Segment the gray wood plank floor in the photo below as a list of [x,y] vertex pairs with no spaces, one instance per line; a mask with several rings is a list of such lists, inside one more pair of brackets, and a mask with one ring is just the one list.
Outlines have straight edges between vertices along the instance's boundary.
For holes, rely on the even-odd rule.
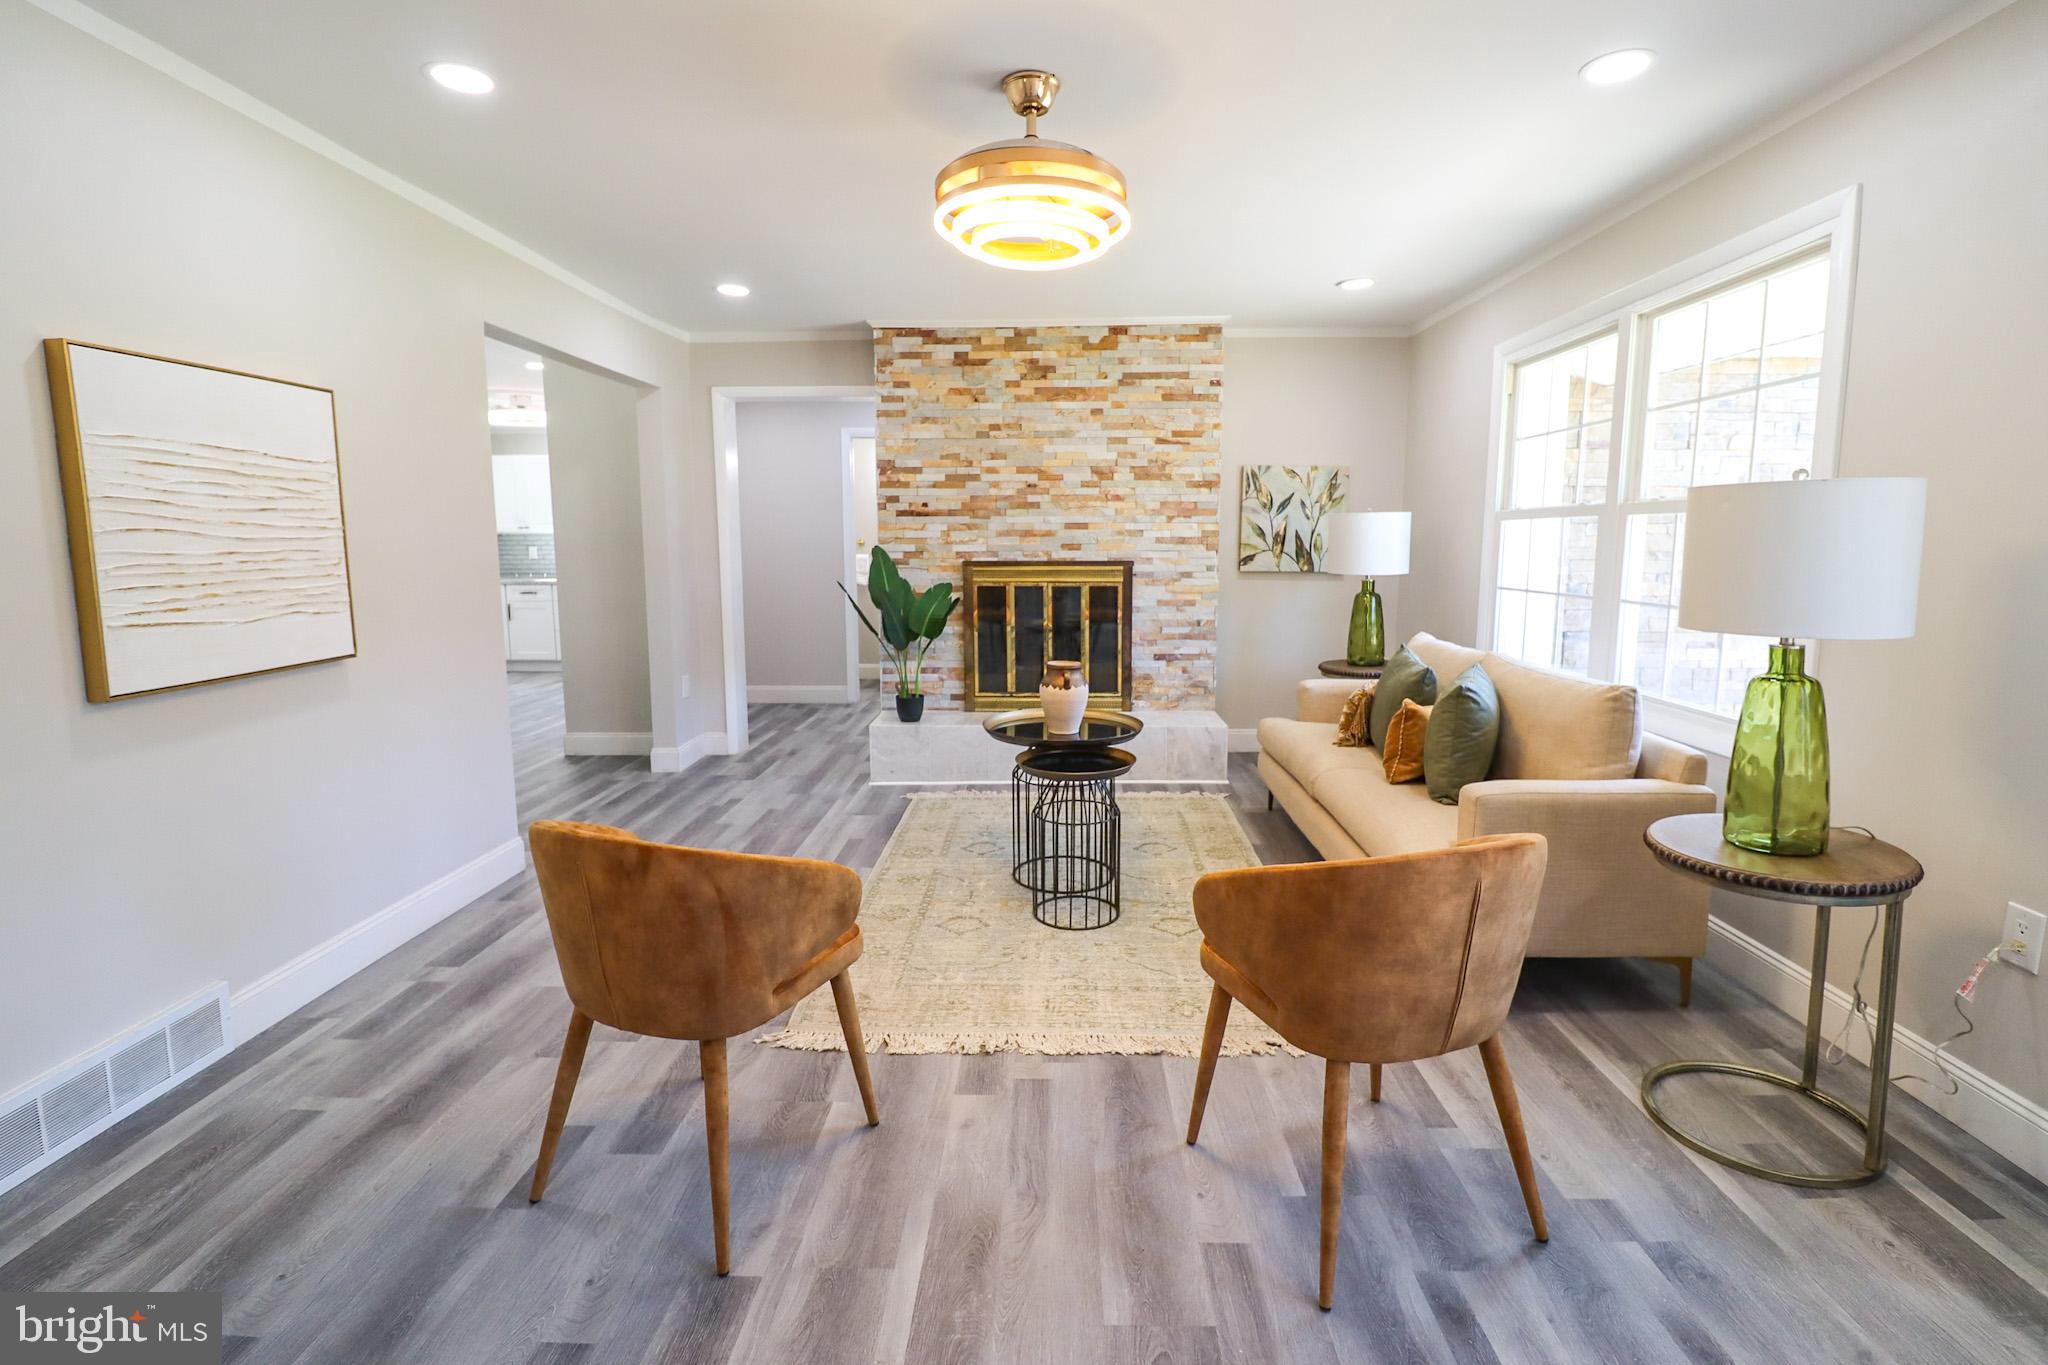
[[[1319,1061],[1225,1058],[1198,1149],[1182,1144],[1193,1062],[1152,1057],[876,1057],[883,1126],[865,1129],[844,1056],[733,1046],[733,1276],[714,1278],[695,1049],[598,1029],[544,1205],[524,1198],[566,1008],[531,876],[508,882],[0,1200],[0,1284],[10,1288],[215,1288],[224,1293],[231,1360],[253,1362],[1377,1361],[2041,1361],[2048,1338],[2048,1191],[1914,1101],[1894,1104],[1892,1173],[1862,1191],[1804,1192],[1751,1180],[1695,1159],[1648,1124],[1634,1097],[1644,1067],[1678,1055],[1725,1055],[1793,1066],[1797,1026],[1705,968],[1692,1010],[1676,1009],[1670,970],[1627,962],[1530,963],[1507,1037],[1550,1217],[1552,1242],[1533,1245],[1475,1055],[1389,1069],[1383,1105],[1355,1083],[1336,1311],[1315,1309]],[[753,751],[659,777],[635,759],[561,758],[558,678],[513,677],[520,813],[599,820],[677,842],[873,863],[904,808],[901,793],[867,788],[862,708],[757,707]],[[1850,1160],[1846,1135],[1779,1092],[1732,1093],[1676,1081],[1666,1093],[1721,1139],[1778,1159]],[[1312,856],[1241,757],[1232,781],[1239,815],[1268,862]],[[1829,1078],[1845,1094],[1862,1092],[1861,1068],[1844,1063]]]

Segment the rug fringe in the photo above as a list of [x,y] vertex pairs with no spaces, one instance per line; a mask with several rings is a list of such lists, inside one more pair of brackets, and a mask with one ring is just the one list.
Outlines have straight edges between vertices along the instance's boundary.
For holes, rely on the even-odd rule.
[[[866,1038],[870,1052],[894,1055],[986,1055],[1002,1053],[1055,1056],[1080,1055],[1158,1055],[1193,1058],[1200,1055],[1200,1038],[1189,1034],[1103,1033],[1073,1034],[981,1031],[950,1033],[884,1031]],[[844,1038],[832,1031],[784,1029],[755,1036],[753,1042],[793,1050],[820,1052],[845,1052]],[[1221,1056],[1307,1055],[1280,1039],[1235,1039],[1225,1036]]]

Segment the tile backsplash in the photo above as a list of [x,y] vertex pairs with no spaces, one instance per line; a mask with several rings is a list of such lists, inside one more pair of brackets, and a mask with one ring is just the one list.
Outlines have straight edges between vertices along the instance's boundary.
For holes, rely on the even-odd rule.
[[498,541],[501,578],[554,577],[556,573],[554,538],[551,533],[517,532],[498,534]]

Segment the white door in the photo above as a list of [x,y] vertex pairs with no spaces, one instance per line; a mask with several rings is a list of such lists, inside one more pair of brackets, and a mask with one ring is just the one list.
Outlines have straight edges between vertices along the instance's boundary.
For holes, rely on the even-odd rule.
[[507,585],[504,590],[507,609],[507,659],[512,660],[554,660],[559,658],[555,597],[552,585],[525,586]]

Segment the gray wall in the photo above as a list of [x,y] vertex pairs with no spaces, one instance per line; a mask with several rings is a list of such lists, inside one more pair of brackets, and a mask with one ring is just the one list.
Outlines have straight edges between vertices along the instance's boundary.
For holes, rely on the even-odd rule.
[[[1406,339],[1284,339],[1226,337],[1224,390],[1218,710],[1233,729],[1250,732],[1263,716],[1292,716],[1296,681],[1316,674],[1317,661],[1343,654],[1356,577],[1239,572],[1236,566],[1241,467],[1248,464],[1345,465],[1351,470],[1349,510],[1399,510],[1403,503],[1408,369]],[[1392,638],[1404,630],[1401,578],[1380,581]]]
[[[647,417],[657,432],[681,432],[687,348],[32,7],[0,4],[0,180],[27,210],[0,216],[0,315],[0,449],[0,657],[6,660],[7,720],[0,732],[0,838],[9,883],[0,910],[0,1094],[217,980],[229,982],[242,1026],[347,955],[299,959],[394,906],[351,950],[379,951],[418,927],[434,883],[492,856],[518,863],[481,343],[488,322],[662,387]],[[326,385],[335,389],[359,658],[103,706],[86,703],[41,339],[66,336]]]
[[555,525],[566,744],[572,753],[580,749],[576,735],[651,735],[645,568],[641,524],[636,388],[560,360],[545,371],[549,469]]
[[844,687],[847,658],[845,627],[849,612],[834,582],[847,576],[848,545],[843,506],[842,430],[874,426],[875,402],[790,401],[739,403],[737,410],[746,673],[749,688]]
[[[2048,574],[2048,461],[2043,461],[2037,391],[2048,366],[2048,280],[2040,262],[2048,227],[2048,3],[2018,3],[1676,190],[1433,326],[1415,340],[1407,494],[1415,513],[1415,571],[1404,587],[1404,633],[1418,625],[1463,641],[1475,632],[1494,347],[1499,343],[1859,181],[1864,191],[1839,473],[1843,475],[1923,475],[1931,481],[1917,639],[1825,644],[1818,666],[1828,693],[1836,822],[1867,826],[1922,858],[1929,877],[1909,906],[1900,1022],[1935,1039],[1958,1027],[1950,996],[1978,956],[1997,941],[2007,900],[2047,908],[2048,715],[2037,686],[2048,670],[2039,585]],[[2039,1103],[2048,1097],[2048,980],[1996,966],[1977,997],[1977,1032],[1953,1051]],[[1809,916],[1727,898],[1716,913],[1796,962],[1809,953]],[[1867,916],[1839,916],[1830,978],[1849,986]]]

